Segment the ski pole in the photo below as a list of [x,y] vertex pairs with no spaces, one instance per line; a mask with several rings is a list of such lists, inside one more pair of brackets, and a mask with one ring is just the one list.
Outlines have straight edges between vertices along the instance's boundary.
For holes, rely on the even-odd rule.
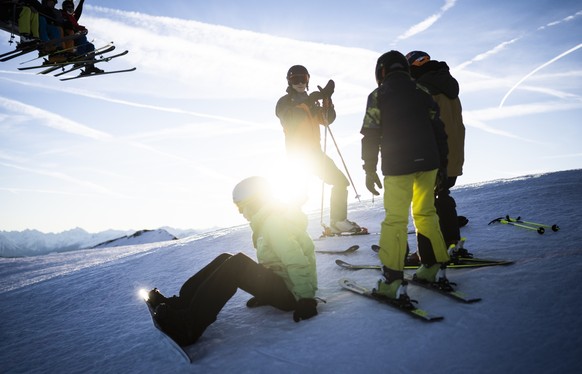
[[[323,228],[324,228],[324,233],[326,229],[327,231],[327,227],[325,224],[323,220],[323,209],[324,203],[325,187],[325,183],[322,179],[321,188],[321,194],[320,215],[320,223]],[[325,132],[323,149],[324,155],[325,153],[326,155],[328,126],[325,126]],[[324,115],[324,118],[327,123],[327,115]]]
[[524,229],[537,231],[540,235],[544,234],[545,230],[543,227],[535,227],[510,221],[509,221],[503,217],[499,217],[491,221],[488,225],[490,225],[496,222],[502,223],[503,224],[507,224],[513,226],[519,227]]
[[507,215],[506,220],[513,222],[521,223],[536,226],[543,227],[552,229],[552,231],[556,232],[560,230],[560,228],[557,224],[549,225],[532,222],[526,221],[521,220],[521,217],[519,216],[516,218],[512,218]]
[[[331,93],[328,99],[324,98],[322,103],[324,109],[323,113],[324,123],[326,130],[326,137],[328,132],[329,132],[345,170],[349,180],[354,190],[357,199],[361,202],[360,197],[357,191],[343,157],[331,130],[329,127],[330,124],[328,118],[328,110],[330,106],[331,102]],[[331,87],[331,92],[333,92],[336,83],[330,80],[324,89]],[[320,92],[324,92],[324,90],[321,86],[317,86]]]
[[356,197],[361,203],[360,196],[357,191],[350,174],[346,164],[338,146],[337,143],[329,126],[326,126],[326,130],[330,132],[329,133],[333,141],[339,156],[341,160],[349,180],[353,188],[356,195]]

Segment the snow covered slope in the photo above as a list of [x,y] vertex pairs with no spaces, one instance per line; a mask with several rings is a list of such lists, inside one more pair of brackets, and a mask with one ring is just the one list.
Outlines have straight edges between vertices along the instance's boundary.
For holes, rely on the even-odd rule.
[[[378,303],[343,290],[338,285],[338,279],[348,276],[372,287],[380,273],[372,270],[350,271],[335,266],[336,255],[318,254],[319,295],[328,302],[319,306],[319,316],[294,324],[291,315],[266,307],[250,310],[244,305],[249,295],[239,290],[197,344],[186,349],[195,362],[188,364],[162,341],[152,325],[148,310],[137,294],[139,289],[157,287],[167,294],[175,294],[186,279],[220,253],[242,251],[254,257],[248,226],[234,227],[174,241],[80,251],[25,258],[0,258],[0,358],[3,373],[31,372],[218,373],[410,373],[577,373],[582,355],[582,299],[582,169],[520,178],[457,188],[454,192],[459,212],[471,220],[461,233],[468,238],[466,247],[478,256],[511,259],[516,262],[512,266],[448,271],[449,279],[458,283],[458,289],[484,298],[480,303],[469,305],[460,304],[429,291],[411,286],[408,293],[425,308],[445,316],[444,321],[427,324]],[[316,240],[316,249],[343,249],[358,243],[361,249],[343,259],[359,263],[378,263],[377,255],[368,248],[378,242],[378,235]],[[350,218],[369,228],[372,233],[378,232],[383,215],[382,202],[378,200],[351,204]],[[500,224],[487,225],[490,220],[508,214],[532,221],[559,225],[561,230],[540,235],[535,232]],[[319,236],[319,212],[310,215],[310,231],[315,239]],[[414,236],[409,235],[411,247],[415,248]]]
[[131,235],[125,236],[107,241],[99,244],[92,248],[101,248],[136,245],[143,244],[161,242],[165,241],[176,240],[177,238],[169,233],[163,229],[159,229],[155,230],[142,230],[138,231]]

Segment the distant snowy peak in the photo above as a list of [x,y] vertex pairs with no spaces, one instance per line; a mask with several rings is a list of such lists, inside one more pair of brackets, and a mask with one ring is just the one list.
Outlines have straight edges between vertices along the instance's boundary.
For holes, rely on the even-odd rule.
[[143,244],[167,241],[173,240],[177,240],[177,238],[165,230],[163,229],[159,229],[155,230],[142,230],[138,231],[131,235],[121,237],[103,242],[91,248],[102,248],[123,246]]
[[19,252],[20,251],[20,247],[9,238],[1,233],[0,234],[0,257],[10,257]]

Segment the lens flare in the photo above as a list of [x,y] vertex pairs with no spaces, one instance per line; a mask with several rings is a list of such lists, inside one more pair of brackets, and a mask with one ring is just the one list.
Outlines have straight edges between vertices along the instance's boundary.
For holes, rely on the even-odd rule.
[[139,296],[145,300],[146,301],[150,300],[149,299],[149,294],[147,290],[145,289],[140,289],[138,292]]

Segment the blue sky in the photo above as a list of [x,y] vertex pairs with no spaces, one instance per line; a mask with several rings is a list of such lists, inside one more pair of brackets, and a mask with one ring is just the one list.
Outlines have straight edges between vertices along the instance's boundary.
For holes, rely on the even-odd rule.
[[[387,50],[424,50],[437,60],[446,61],[459,81],[467,131],[465,171],[458,184],[467,184],[521,175],[582,167],[582,131],[579,120],[582,116],[582,6],[576,1],[481,2],[473,1],[334,1],[281,3],[254,1],[175,1],[162,3],[150,1],[87,1],[81,21],[98,47],[113,40],[119,50],[130,49],[128,56],[100,65],[107,70],[137,66],[137,72],[65,82],[16,70],[26,58],[0,64],[0,230],[36,229],[54,233],[80,226],[92,233],[107,229],[151,229],[163,226],[192,229],[243,223],[230,199],[231,188],[242,178],[260,173],[280,182],[286,173],[282,130],[274,113],[274,105],[286,88],[285,74],[290,65],[303,64],[310,70],[312,89],[332,78],[337,82],[334,97],[338,118],[331,127],[359,194],[368,199],[360,157],[360,129],[368,93],[375,87],[374,68],[377,57]],[[314,179],[307,210],[320,207],[320,183]],[[8,33],[2,33],[0,52],[10,50]],[[329,154],[341,165],[334,148],[328,147]],[[349,202],[357,202],[352,188]]]

